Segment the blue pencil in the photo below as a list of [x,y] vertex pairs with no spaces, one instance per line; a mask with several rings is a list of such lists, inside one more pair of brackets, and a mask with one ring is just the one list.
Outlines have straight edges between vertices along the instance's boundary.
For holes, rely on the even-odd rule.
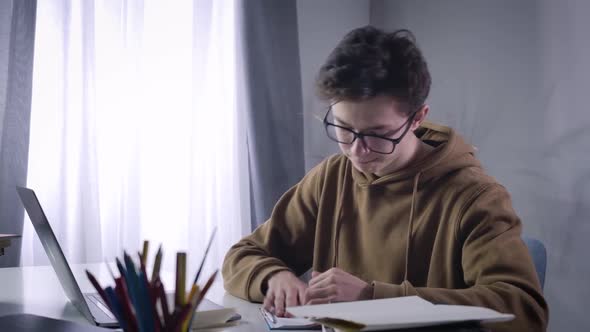
[[122,308],[112,287],[108,286],[109,287],[105,288],[105,292],[111,306],[111,310],[119,322],[123,330],[127,330],[127,323],[122,312]]
[[139,284],[144,295],[145,301],[146,309],[150,318],[150,325],[155,330],[160,331],[160,320],[157,313],[156,304],[156,299],[153,293],[152,286],[148,280],[148,277],[145,264],[141,259],[142,258],[141,253],[138,253],[141,262],[140,266],[139,275]]
[[130,297],[132,302],[135,309],[137,319],[140,331],[147,331],[148,327],[144,325],[146,321],[145,316],[140,300],[139,295],[137,275],[136,273],[135,266],[132,261],[130,256],[124,253],[124,260],[126,268],[126,273],[127,285]]
[[142,281],[146,277],[143,272],[144,271],[139,271],[138,280],[139,302],[142,307],[142,311],[144,314],[146,329],[147,332],[153,332],[155,325],[154,314],[151,308],[152,308],[151,301],[149,295],[147,285]]

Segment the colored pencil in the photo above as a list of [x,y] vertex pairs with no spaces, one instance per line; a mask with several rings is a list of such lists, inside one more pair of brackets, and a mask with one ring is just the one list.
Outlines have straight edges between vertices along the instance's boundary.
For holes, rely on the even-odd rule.
[[196,284],[201,273],[207,256],[213,242],[217,229],[217,227],[215,227],[210,237],[209,241],[202,259],[198,270],[194,279],[193,284]]
[[176,268],[175,303],[175,311],[180,310],[185,303],[185,299],[186,293],[185,295],[186,279],[186,253],[180,251],[177,255]]
[[151,278],[151,282],[154,283],[154,282],[159,276],[161,266],[162,258],[162,246],[160,243],[160,245],[157,252],[154,264]]

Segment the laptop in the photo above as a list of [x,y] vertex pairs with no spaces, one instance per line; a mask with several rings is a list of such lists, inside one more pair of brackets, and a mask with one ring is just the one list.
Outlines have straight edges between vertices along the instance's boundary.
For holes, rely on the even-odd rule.
[[[68,298],[72,303],[88,321],[102,327],[118,327],[119,325],[115,317],[110,311],[108,307],[102,300],[98,293],[82,293],[80,288],[76,280],[56,238],[51,228],[47,218],[33,190],[17,186],[17,191],[20,198],[48,257],[52,266],[56,273],[60,283]],[[225,308],[217,304],[205,299],[199,306],[198,311],[207,312]],[[234,315],[228,320],[232,321],[240,318],[240,315]],[[168,294],[169,299],[172,300],[174,294]]]

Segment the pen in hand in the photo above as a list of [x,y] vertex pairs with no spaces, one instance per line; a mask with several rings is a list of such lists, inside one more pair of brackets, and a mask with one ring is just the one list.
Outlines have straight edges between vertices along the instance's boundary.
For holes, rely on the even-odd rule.
[[260,308],[264,316],[268,319],[274,324],[278,323],[276,318],[275,315],[270,312],[263,307]]

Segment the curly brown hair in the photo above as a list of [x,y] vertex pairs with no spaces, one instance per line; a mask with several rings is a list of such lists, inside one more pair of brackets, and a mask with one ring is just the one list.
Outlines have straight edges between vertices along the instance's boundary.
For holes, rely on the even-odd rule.
[[431,82],[431,77],[425,59],[416,44],[415,38],[409,30],[399,30],[389,33],[383,31],[372,26],[366,26],[349,31],[331,53],[320,70],[317,80],[318,92],[321,98],[334,102],[343,100],[352,101],[360,101],[379,96],[391,96],[402,102],[406,103],[409,107],[405,112],[412,113],[423,105],[429,93]]

